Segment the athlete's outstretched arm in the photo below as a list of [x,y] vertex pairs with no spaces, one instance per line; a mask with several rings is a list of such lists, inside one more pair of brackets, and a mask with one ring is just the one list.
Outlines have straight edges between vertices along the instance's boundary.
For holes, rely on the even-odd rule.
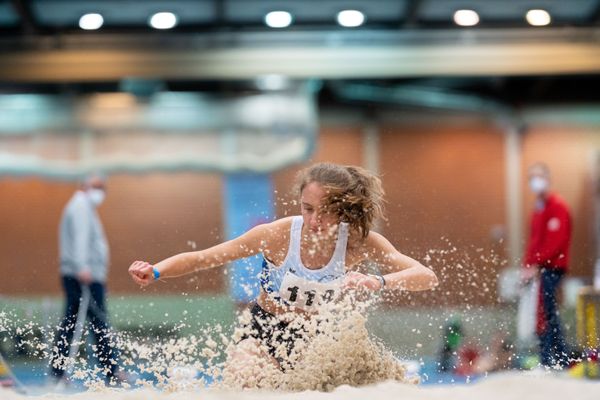
[[[365,258],[375,262],[379,265],[382,271],[386,289],[399,289],[413,291],[418,291],[431,289],[438,284],[438,279],[434,272],[417,261],[401,253],[383,236],[375,232],[371,231],[368,236],[365,243]],[[373,289],[382,287],[379,281],[371,279],[372,282],[358,282],[354,285],[350,284],[349,286],[365,286]],[[359,274],[356,272],[356,279],[360,280]]]
[[237,238],[231,240],[200,251],[180,253],[161,261],[154,265],[143,261],[135,261],[129,268],[129,274],[135,282],[141,285],[146,285],[150,283],[154,280],[154,268],[160,273],[160,278],[176,277],[197,271],[223,265],[231,261],[253,255],[263,250],[265,240],[272,232],[271,223],[256,226]]

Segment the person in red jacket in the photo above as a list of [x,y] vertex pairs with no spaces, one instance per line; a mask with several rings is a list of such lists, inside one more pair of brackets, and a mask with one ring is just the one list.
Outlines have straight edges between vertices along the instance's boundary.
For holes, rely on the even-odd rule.
[[537,325],[536,329],[540,342],[541,365],[552,367],[567,365],[567,348],[560,324],[559,309],[557,298],[557,292],[561,281],[568,269],[569,261],[569,248],[571,237],[571,218],[568,206],[557,194],[550,192],[550,173],[548,167],[541,163],[535,163],[528,169],[529,187],[536,194],[536,201],[531,220],[529,241],[527,246],[523,274],[524,280],[527,281],[539,276],[540,282],[540,290],[537,315]]

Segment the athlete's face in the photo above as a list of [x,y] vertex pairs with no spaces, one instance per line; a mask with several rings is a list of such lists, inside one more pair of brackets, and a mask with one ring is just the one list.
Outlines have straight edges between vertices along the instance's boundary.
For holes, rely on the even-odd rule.
[[311,182],[305,186],[301,194],[301,211],[305,226],[309,228],[312,232],[319,233],[327,232],[338,223],[337,219],[334,215],[323,213],[321,210],[321,205],[326,193],[323,187],[318,182]]

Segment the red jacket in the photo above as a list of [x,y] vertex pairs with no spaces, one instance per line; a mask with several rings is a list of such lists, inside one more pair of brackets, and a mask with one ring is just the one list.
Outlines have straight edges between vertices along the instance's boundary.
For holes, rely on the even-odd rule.
[[569,264],[569,248],[571,236],[571,221],[570,212],[565,202],[558,196],[554,194],[550,194],[547,198],[545,203],[542,209],[536,209],[533,214],[531,220],[531,229],[525,257],[525,262],[526,266],[535,265],[560,269],[566,271]]

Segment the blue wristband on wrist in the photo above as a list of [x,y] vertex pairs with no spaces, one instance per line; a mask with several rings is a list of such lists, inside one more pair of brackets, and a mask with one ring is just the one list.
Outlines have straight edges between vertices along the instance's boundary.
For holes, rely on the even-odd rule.
[[153,274],[154,280],[158,280],[160,277],[160,272],[154,267],[152,267]]

